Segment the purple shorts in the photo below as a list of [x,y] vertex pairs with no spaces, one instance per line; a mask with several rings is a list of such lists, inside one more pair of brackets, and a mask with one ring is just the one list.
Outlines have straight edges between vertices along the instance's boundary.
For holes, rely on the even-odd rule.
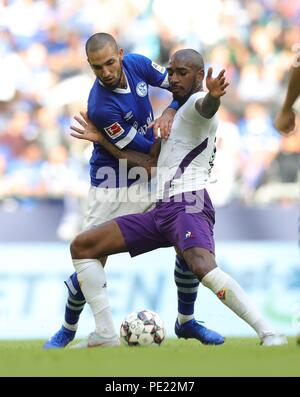
[[163,247],[175,246],[182,252],[189,248],[195,247],[204,248],[214,254],[215,248],[213,233],[213,229],[215,221],[214,209],[209,196],[206,190],[199,190],[201,191],[185,193],[168,198],[168,201],[159,200],[151,211],[145,213],[122,216],[115,219],[122,233],[131,257]]

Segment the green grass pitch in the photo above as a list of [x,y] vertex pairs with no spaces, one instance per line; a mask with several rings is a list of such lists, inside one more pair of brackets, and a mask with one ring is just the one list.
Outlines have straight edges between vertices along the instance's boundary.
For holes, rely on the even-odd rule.
[[289,338],[288,346],[272,347],[260,347],[256,338],[227,338],[225,344],[221,346],[205,346],[194,340],[168,339],[159,347],[132,347],[98,348],[79,350],[66,349],[56,350],[42,350],[43,341],[0,341],[0,376],[12,377],[19,376],[53,376],[57,377],[62,376],[129,377],[148,376],[160,377],[169,376],[189,377],[244,376],[300,376],[300,347],[296,343],[295,338]]

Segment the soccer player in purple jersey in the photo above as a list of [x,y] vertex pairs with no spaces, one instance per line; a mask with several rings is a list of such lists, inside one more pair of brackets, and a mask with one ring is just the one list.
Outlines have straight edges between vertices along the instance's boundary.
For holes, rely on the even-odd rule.
[[[91,182],[83,230],[87,230],[121,215],[147,211],[153,204],[148,189],[148,181],[137,181],[138,177],[131,179],[126,165],[148,167],[149,163],[144,159],[155,155],[152,145],[154,141],[153,131],[159,128],[163,134],[167,133],[175,113],[173,109],[154,122],[153,129],[148,127],[153,123],[153,114],[148,93],[148,85],[164,88],[169,87],[167,70],[141,55],[135,54],[124,55],[112,36],[105,33],[97,33],[89,38],[86,43],[86,52],[88,61],[96,76],[88,101],[88,117],[105,136],[102,142],[95,140],[93,153],[90,162],[90,172]],[[44,348],[63,348],[74,339],[80,315],[87,300],[95,317],[100,316],[103,320],[98,332],[107,338],[107,344],[118,343],[106,291],[106,282],[104,270],[107,255],[99,256],[97,261],[86,261],[86,271],[98,283],[96,288],[87,286],[82,292],[80,276],[75,273],[65,282],[69,293],[63,325],[60,330],[45,343]],[[175,265],[175,281],[178,291],[178,309],[177,330],[180,337],[195,338],[206,344],[220,344],[224,342],[224,338],[216,332],[209,330],[194,319],[194,305],[197,295],[199,281],[189,270],[183,257],[177,255]],[[126,162],[120,162],[126,152]],[[102,304],[97,303],[100,296]],[[189,283],[185,283],[187,276]]]
[[[253,305],[248,296],[233,278],[218,267],[215,260],[215,247],[213,234],[214,220],[214,209],[205,187],[208,181],[215,153],[214,143],[217,124],[216,113],[220,105],[220,97],[226,93],[227,84],[223,69],[216,78],[212,78],[212,68],[209,68],[206,79],[207,93],[203,91],[204,67],[202,56],[194,50],[188,49],[176,52],[171,58],[168,69],[170,86],[175,98],[181,105],[175,116],[169,138],[163,141],[157,162],[157,174],[159,179],[156,204],[153,209],[142,214],[133,214],[119,217],[80,234],[72,241],[71,250],[74,266],[81,281],[81,287],[88,301],[91,301],[85,291],[94,289],[93,302],[97,301],[100,315],[94,316],[96,328],[81,345],[81,347],[102,346],[106,344],[105,334],[101,334],[106,319],[100,314],[103,306],[100,286],[101,282],[101,274],[92,273],[91,269],[99,269],[97,258],[126,251],[135,256],[162,247],[175,246],[181,258],[185,260],[189,269],[205,287],[209,288],[223,303],[251,326],[257,333],[262,345],[282,345],[287,343],[285,336],[278,334]],[[94,127],[85,119],[86,124],[82,123],[84,129],[77,129],[75,136],[91,140],[101,140]],[[178,336],[179,325],[176,321],[175,332]],[[159,142],[155,142],[153,146],[159,146]]]

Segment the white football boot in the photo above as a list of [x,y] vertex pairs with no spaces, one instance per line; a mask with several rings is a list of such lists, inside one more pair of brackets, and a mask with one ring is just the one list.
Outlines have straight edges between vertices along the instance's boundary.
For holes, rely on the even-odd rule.
[[118,336],[116,334],[115,336],[111,338],[107,338],[102,336],[95,332],[91,332],[87,338],[72,346],[69,347],[72,349],[80,349],[98,347],[111,347],[120,346],[120,341]]
[[286,336],[279,334],[269,332],[271,333],[266,333],[261,336],[261,345],[264,346],[277,346],[289,344],[288,343]]

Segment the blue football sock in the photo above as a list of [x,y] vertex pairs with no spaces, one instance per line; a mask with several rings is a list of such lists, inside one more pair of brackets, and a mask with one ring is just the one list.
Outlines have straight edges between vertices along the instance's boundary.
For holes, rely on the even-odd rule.
[[65,309],[65,316],[64,327],[72,331],[76,331],[80,315],[83,309],[86,302],[83,294],[80,288],[77,277],[77,273],[73,273],[64,283],[65,283],[68,289],[69,294],[67,302]]
[[186,318],[186,322],[193,317],[194,311],[194,306],[197,296],[199,281],[195,274],[190,271],[184,259],[176,255],[176,259],[174,273],[175,282],[177,287],[178,307],[179,320]]

